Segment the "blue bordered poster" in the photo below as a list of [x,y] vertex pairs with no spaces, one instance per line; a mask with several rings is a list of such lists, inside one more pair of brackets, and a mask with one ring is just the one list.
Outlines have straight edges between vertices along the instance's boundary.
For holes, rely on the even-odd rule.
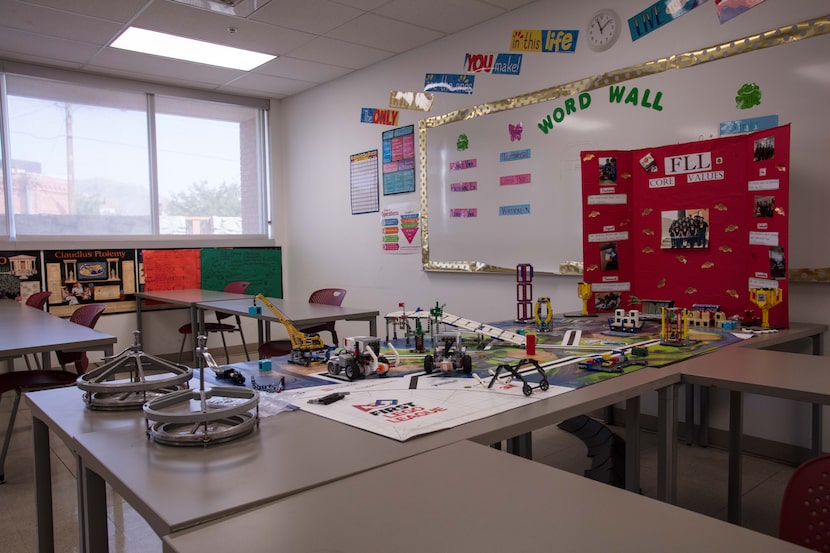
[[384,196],[415,191],[415,154],[414,125],[393,129],[382,133],[382,154],[383,192]]

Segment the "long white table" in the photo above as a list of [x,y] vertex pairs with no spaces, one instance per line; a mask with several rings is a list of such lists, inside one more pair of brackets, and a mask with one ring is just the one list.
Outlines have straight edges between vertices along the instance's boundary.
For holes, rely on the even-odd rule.
[[[641,394],[654,390],[662,394],[673,389],[680,377],[674,372],[645,368],[620,378],[611,379],[454,428],[399,442],[301,411],[284,413],[262,419],[256,433],[229,443],[202,448],[184,448],[159,445],[146,439],[142,412],[122,413],[91,412],[83,406],[81,391],[74,388],[29,393],[25,397],[32,411],[35,440],[36,487],[48,489],[48,431],[54,429],[76,454],[78,466],[81,551],[107,552],[105,482],[126,499],[160,535],[210,521],[369,469],[456,442],[471,439],[484,445],[511,439],[588,411],[625,400],[633,413]],[[632,472],[632,490],[639,487],[638,409],[626,430],[627,471]],[[52,553],[51,496],[48,507],[38,508],[38,551]],[[674,439],[668,434],[661,436],[661,449],[668,450]],[[665,487],[672,482],[668,477],[660,485],[660,495],[670,497]]]
[[[91,420],[112,415],[86,411],[77,389],[77,401],[64,400],[60,411],[50,406],[50,391],[26,394],[34,416],[36,480],[48,477],[48,428],[55,429],[77,454],[82,519],[81,551],[106,551],[105,481],[126,498],[160,535],[209,522],[260,505],[279,500],[346,477],[454,443],[469,440],[485,445],[508,440],[511,450],[531,458],[531,432],[574,416],[621,402],[626,403],[626,487],[639,490],[639,396],[657,390],[659,423],[658,498],[674,503],[676,492],[676,456],[677,390],[686,361],[664,368],[647,367],[617,378],[613,378],[450,429],[399,442],[302,412],[285,413],[262,420],[256,434],[226,444],[192,449],[163,446],[147,441],[143,431],[135,429],[135,419],[143,423],[143,414],[136,413],[128,431],[87,430]],[[51,513],[45,519],[38,508],[39,552],[51,551]],[[823,334],[826,325],[807,325],[788,334],[792,340]],[[755,348],[762,345],[763,339],[753,339]],[[273,467],[302,471],[299,475]],[[47,460],[47,471],[43,471],[43,455]],[[716,354],[710,354],[698,359],[709,360]],[[45,450],[42,433],[46,433]],[[458,472],[463,478],[464,466]]]
[[741,521],[741,489],[743,418],[743,393],[750,393],[809,403],[820,406],[830,403],[830,359],[821,356],[743,348],[726,348],[703,358],[694,358],[684,363],[681,378],[684,383],[723,388],[730,391],[728,510],[728,520],[738,525]]
[[702,515],[469,442],[460,442],[318,487],[219,521],[164,537],[164,553],[196,553],[228,549],[248,553],[270,553],[277,550],[295,553],[354,553],[388,551],[399,553],[448,552],[460,553],[561,551],[566,552],[628,553],[682,551],[716,553],[780,553],[804,551],[801,547]]
[[8,359],[10,364],[14,358],[29,354],[41,354],[43,362],[43,367],[47,369],[51,367],[51,352],[59,350],[69,350],[102,351],[107,355],[112,355],[113,344],[117,341],[117,337],[80,325],[12,300],[0,300],[0,359]]

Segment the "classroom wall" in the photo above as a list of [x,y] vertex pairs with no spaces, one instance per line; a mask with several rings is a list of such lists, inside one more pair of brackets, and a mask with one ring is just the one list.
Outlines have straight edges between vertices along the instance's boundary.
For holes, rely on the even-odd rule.
[[[543,0],[456,35],[273,104],[280,122],[273,169],[275,192],[282,200],[285,294],[289,296],[307,296],[313,289],[330,286],[348,288],[345,304],[374,307],[383,313],[395,310],[401,301],[409,308],[446,304],[444,311],[482,321],[504,320],[516,316],[514,274],[447,274],[421,271],[421,255],[385,255],[380,248],[380,214],[350,215],[349,155],[381,148],[381,133],[391,127],[359,123],[361,107],[387,108],[390,90],[422,91],[426,72],[461,73],[466,52],[507,52],[510,33],[515,29],[578,29],[582,34],[589,17],[601,8],[613,7],[624,19],[648,6],[649,1],[631,0],[569,2]],[[418,119],[526,93],[677,53],[685,52],[826,14],[829,6],[822,0],[767,0],[750,11],[722,25],[718,23],[713,4],[702,6],[632,44],[625,29],[615,48],[599,54],[582,45],[574,54],[525,54],[520,77],[487,75],[477,78],[474,95],[437,94],[431,113],[401,110],[399,125],[417,124]],[[808,442],[808,409],[789,403],[754,397],[747,401],[746,433],[805,446]],[[790,302],[791,321],[828,322],[830,287],[823,284],[792,284]],[[533,294],[551,297],[554,312],[576,311],[582,307],[576,293],[577,276],[537,276],[533,282]],[[713,426],[727,428],[725,396],[713,395]],[[382,208],[391,203],[420,200],[417,193],[380,198]],[[342,323],[341,336],[366,333],[365,323]],[[602,148],[614,148],[599,137],[585,134]],[[655,400],[646,397],[643,410],[653,412]],[[705,94],[705,82],[697,89],[688,94]],[[378,321],[381,337],[385,335],[382,318]],[[828,117],[825,109],[816,116]]]

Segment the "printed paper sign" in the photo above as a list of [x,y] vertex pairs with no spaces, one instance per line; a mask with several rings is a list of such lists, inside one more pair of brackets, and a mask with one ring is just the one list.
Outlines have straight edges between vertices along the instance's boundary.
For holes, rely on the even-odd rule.
[[400,112],[396,110],[373,108],[361,108],[361,123],[367,123],[389,125],[394,126],[398,124],[399,116]]
[[425,77],[425,83],[424,87],[426,91],[462,94],[472,94],[474,89],[475,75],[448,74],[428,73]]
[[496,75],[519,75],[521,70],[522,58],[522,54],[498,53],[499,54],[489,53],[474,54],[468,53],[465,56],[465,70],[469,73],[488,73]]
[[704,4],[707,0],[659,0],[639,13],[629,19],[628,23],[632,41],[637,40],[690,11],[700,5]]
[[578,30],[513,30],[510,42],[510,52],[536,52],[559,53],[572,53],[575,51],[578,35]]
[[434,94],[426,92],[413,92],[391,91],[389,103],[390,108],[417,110],[426,112],[430,111],[433,103]]

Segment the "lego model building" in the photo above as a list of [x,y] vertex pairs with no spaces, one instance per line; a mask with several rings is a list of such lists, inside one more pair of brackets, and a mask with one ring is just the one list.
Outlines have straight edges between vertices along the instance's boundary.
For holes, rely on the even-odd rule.
[[689,317],[686,309],[673,307],[669,308],[661,308],[661,326],[660,341],[662,345],[681,346],[688,345],[693,343],[689,338]]

